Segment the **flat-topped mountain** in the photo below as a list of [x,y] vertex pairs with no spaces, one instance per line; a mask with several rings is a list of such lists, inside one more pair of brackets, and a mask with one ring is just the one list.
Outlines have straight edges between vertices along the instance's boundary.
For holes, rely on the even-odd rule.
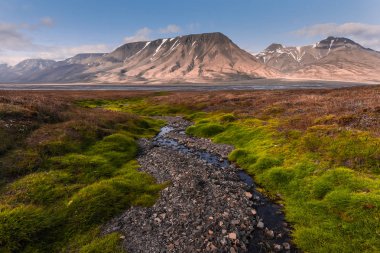
[[159,80],[186,82],[190,81],[199,82],[221,80],[233,80],[250,79],[266,77],[273,77],[277,75],[275,71],[261,63],[250,54],[236,46],[228,37],[220,33],[210,33],[208,34],[201,34],[184,36],[168,39],[159,39],[159,40],[129,44],[124,45],[105,57],[119,60],[122,64],[120,66],[108,71],[97,73],[95,79],[102,82],[108,81],[117,82],[134,78],[138,80],[154,82]]
[[351,40],[346,38],[329,37],[313,45],[297,47],[286,47],[280,44],[272,44],[262,52],[256,55],[257,59],[269,66],[285,74],[289,78],[332,80],[367,82],[376,81],[380,81],[380,53],[364,47],[357,43]]

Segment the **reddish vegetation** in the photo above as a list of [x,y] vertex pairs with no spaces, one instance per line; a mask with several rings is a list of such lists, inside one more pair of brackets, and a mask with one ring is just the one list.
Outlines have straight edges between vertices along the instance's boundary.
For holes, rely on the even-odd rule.
[[[141,94],[131,92],[127,94],[114,93],[60,92],[41,92],[1,91],[0,96],[0,167],[0,186],[4,178],[18,176],[23,174],[38,167],[41,161],[40,157],[51,152],[55,152],[53,143],[67,141],[75,143],[87,142],[104,136],[110,134],[110,126],[114,126],[117,124],[127,124],[137,116],[129,114],[123,114],[101,110],[86,110],[73,105],[71,101],[87,98],[123,98],[131,96],[136,96]],[[24,168],[23,170],[16,168]]]
[[343,89],[327,90],[300,90],[278,91],[229,92],[188,92],[172,93],[167,95],[151,98],[157,102],[185,105],[195,108],[201,107],[207,111],[224,111],[236,113],[242,116],[246,115],[265,119],[273,117],[284,119],[284,128],[287,125],[297,129],[305,129],[311,125],[320,123],[327,124],[337,124],[343,127],[370,131],[377,135],[380,135],[380,86],[374,86],[372,87]]

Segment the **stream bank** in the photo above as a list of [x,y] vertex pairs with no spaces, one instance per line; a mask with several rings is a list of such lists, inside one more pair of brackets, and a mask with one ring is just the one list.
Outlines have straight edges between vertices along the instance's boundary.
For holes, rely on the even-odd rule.
[[272,202],[257,191],[253,179],[227,160],[227,156],[233,149],[232,145],[216,144],[207,139],[192,137],[185,134],[186,129],[191,123],[179,117],[163,117],[168,123],[155,138],[151,140],[143,139],[138,142],[141,150],[137,160],[141,166],[140,170],[148,173],[155,177],[159,183],[170,181],[171,185],[162,191],[160,197],[154,206],[148,208],[134,207],[128,209],[125,213],[108,224],[105,229],[105,233],[117,231],[123,234],[125,248],[129,253],[140,252],[277,252],[298,252],[291,244],[290,231],[286,222],[280,206]]

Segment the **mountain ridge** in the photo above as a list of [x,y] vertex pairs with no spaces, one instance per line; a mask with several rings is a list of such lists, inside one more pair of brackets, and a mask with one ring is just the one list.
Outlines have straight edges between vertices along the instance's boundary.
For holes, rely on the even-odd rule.
[[260,53],[255,55],[258,60],[284,74],[287,79],[314,79],[330,81],[344,81],[367,82],[379,82],[380,78],[380,53],[372,49],[366,48],[350,39],[342,37],[336,37],[330,36],[312,45],[297,47],[292,46],[286,47],[280,44],[273,43]]
[[108,53],[82,53],[61,61],[57,61],[41,59],[27,59],[13,66],[0,65],[0,82],[20,82],[43,83],[55,82],[60,83],[66,82],[73,83],[78,82],[101,83],[202,83],[244,81],[259,79],[314,79],[330,81],[346,81],[375,82],[380,81],[380,53],[364,47],[350,39],[331,36],[312,45],[296,47],[288,47],[278,43],[273,43],[260,53],[253,55],[238,47],[230,38],[219,32],[214,33],[192,34],[177,37],[127,43],[120,46]]

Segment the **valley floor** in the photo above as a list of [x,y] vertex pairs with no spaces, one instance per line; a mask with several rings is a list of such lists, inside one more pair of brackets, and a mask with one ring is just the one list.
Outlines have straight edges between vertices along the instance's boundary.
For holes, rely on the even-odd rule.
[[[165,249],[175,252],[185,252],[192,247],[205,251],[238,252],[263,250],[288,251],[325,252],[380,252],[379,238],[380,202],[380,86],[337,89],[254,91],[125,91],[0,91],[0,251],[13,252],[159,252]],[[252,177],[260,187],[249,187],[252,182]],[[278,204],[273,204],[263,193]],[[238,172],[238,166],[246,172]]]

